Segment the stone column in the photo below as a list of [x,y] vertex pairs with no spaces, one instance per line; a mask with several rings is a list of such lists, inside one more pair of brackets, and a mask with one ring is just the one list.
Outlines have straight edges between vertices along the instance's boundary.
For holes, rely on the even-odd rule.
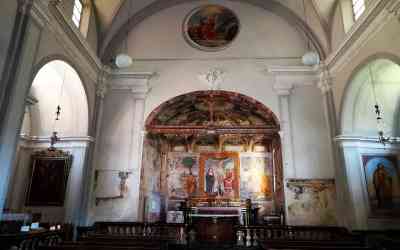
[[338,134],[337,120],[336,115],[336,111],[334,102],[334,98],[332,88],[333,79],[330,75],[328,70],[322,62],[320,68],[319,80],[317,84],[323,96],[324,114],[325,119],[328,130],[328,136],[331,147],[333,166],[334,164],[335,178],[336,190],[337,198],[336,205],[338,225],[343,226],[349,226],[351,225],[346,225],[346,221],[348,221],[345,217],[349,216],[349,207],[351,204],[347,198],[348,190],[346,173],[345,166],[343,158],[343,152],[341,152],[340,146],[336,144],[335,138]]
[[281,129],[280,134],[282,143],[283,163],[284,177],[285,179],[290,178],[296,178],[296,172],[293,157],[293,146],[292,129],[290,111],[290,97],[293,86],[292,84],[283,84],[279,83],[274,85],[274,89],[278,96],[279,100],[279,105],[280,121]]

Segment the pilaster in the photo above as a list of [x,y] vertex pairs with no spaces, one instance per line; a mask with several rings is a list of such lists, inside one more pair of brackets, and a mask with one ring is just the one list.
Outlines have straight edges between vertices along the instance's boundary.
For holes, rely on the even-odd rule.
[[140,209],[141,205],[140,188],[142,161],[143,142],[145,134],[144,129],[144,115],[146,100],[147,96],[151,89],[149,84],[150,80],[154,75],[154,73],[144,72],[135,73],[125,72],[114,72],[110,75],[111,79],[109,87],[109,91],[129,92],[132,99],[133,120],[131,130],[131,140],[129,162],[129,170],[132,174],[132,181],[129,188],[131,193],[129,202],[134,205],[136,211],[132,212],[129,216],[135,216],[131,219],[137,221],[141,219],[141,213]]
[[281,129],[280,134],[283,145],[282,144],[283,160],[284,178],[296,178],[296,171],[294,161],[293,147],[292,128],[292,124],[290,113],[290,96],[292,92],[293,88],[293,84],[284,84],[280,83],[274,85],[274,90],[278,96],[279,100],[279,105],[280,121]]
[[348,200],[346,194],[348,193],[346,172],[344,163],[343,154],[338,146],[335,142],[335,138],[338,132],[337,126],[336,111],[334,102],[334,98],[332,88],[334,78],[331,75],[326,65],[322,61],[319,67],[319,79],[317,85],[320,90],[323,97],[323,101],[324,115],[328,132],[328,136],[329,142],[331,149],[332,159],[334,168],[335,176],[335,182],[337,194],[336,208],[338,216],[337,219],[340,226],[350,226],[345,224],[350,222],[347,217],[349,215],[349,205]]

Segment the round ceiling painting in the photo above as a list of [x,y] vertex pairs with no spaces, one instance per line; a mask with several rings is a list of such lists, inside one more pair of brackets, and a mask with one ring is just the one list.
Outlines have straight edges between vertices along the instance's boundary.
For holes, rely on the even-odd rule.
[[222,6],[216,5],[207,5],[195,9],[188,15],[184,23],[184,32],[186,40],[194,47],[200,49],[210,51],[217,51],[226,48],[235,38],[238,34],[239,30],[239,20],[235,14],[230,10]]

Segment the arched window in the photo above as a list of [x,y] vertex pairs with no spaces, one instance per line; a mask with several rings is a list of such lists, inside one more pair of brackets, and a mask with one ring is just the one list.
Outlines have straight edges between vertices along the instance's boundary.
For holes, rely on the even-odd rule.
[[81,19],[83,11],[83,7],[82,0],[75,0],[74,3],[72,18],[73,23],[75,24],[77,28],[79,28],[81,23]]
[[365,0],[352,0],[352,2],[353,16],[355,21],[360,17],[365,10]]
[[73,11],[72,16],[72,20],[75,25],[80,31],[84,37],[86,37],[88,32],[90,20],[91,12],[91,1],[87,0],[75,0],[74,3]]

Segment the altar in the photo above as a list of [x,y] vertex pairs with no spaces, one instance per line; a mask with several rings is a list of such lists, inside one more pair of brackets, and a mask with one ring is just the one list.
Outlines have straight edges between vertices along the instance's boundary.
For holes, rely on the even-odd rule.
[[240,224],[241,212],[240,207],[196,207],[191,209],[190,218],[193,232],[195,233],[195,237],[197,241],[205,242],[220,243],[234,243],[235,239],[235,232],[234,227]]

